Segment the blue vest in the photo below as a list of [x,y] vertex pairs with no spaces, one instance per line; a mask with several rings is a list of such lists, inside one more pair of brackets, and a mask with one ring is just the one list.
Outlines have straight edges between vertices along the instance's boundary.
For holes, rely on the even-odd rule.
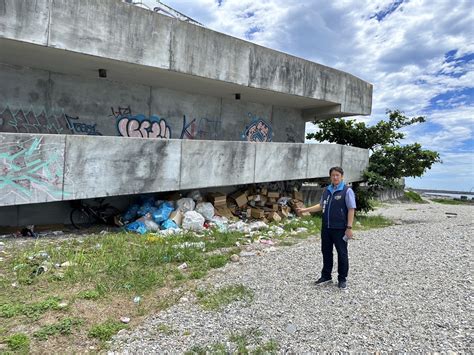
[[332,193],[326,187],[323,193],[323,228],[338,229],[346,229],[347,223],[348,208],[345,201],[346,193],[349,187],[345,186],[342,190],[337,190]]

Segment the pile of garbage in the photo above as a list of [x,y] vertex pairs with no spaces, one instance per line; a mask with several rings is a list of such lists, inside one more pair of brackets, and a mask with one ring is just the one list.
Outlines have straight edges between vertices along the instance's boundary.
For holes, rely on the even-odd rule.
[[183,229],[200,232],[210,227],[217,227],[220,231],[234,230],[245,231],[249,228],[246,222],[253,220],[265,224],[271,221],[279,222],[284,219],[298,215],[309,215],[309,213],[298,214],[296,209],[304,207],[302,192],[294,191],[290,194],[281,194],[275,191],[269,191],[266,187],[258,188],[253,187],[246,190],[240,190],[228,196],[219,192],[210,193],[206,196],[202,196],[199,190],[190,192],[186,197],[177,196],[164,200],[156,200],[152,197],[143,198],[140,203],[131,205],[122,216],[122,221],[126,230],[143,234],[150,232],[158,232],[168,234],[174,234]]

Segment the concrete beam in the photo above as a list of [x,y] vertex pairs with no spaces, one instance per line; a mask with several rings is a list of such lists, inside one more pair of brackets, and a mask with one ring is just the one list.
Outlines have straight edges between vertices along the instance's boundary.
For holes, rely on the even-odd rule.
[[345,180],[349,182],[360,180],[362,172],[368,164],[368,150],[331,144],[263,143],[185,140],[173,140],[88,136],[0,133],[0,206],[28,204],[43,202],[170,191],[183,189],[206,188],[275,181],[298,180],[327,177],[330,166],[341,165],[346,171]]
[[[341,105],[340,115],[368,115],[371,111],[372,85],[350,74],[216,32],[206,28],[181,21],[124,3],[119,0],[40,0],[33,2],[29,0],[3,0],[4,11],[0,11],[0,38],[37,44],[50,49],[59,49],[84,55],[83,61],[96,62],[95,58],[103,58],[146,68],[153,68],[156,75],[170,74],[176,79],[182,80],[186,89],[184,75],[210,81],[208,85],[215,86],[214,92],[218,92],[218,86],[224,84],[227,89],[236,91],[239,87],[250,91],[251,95],[264,97],[267,91],[287,97],[310,99],[309,108],[329,104]],[[28,62],[21,65],[35,67],[35,55]],[[274,104],[280,104],[277,98],[273,96]]]

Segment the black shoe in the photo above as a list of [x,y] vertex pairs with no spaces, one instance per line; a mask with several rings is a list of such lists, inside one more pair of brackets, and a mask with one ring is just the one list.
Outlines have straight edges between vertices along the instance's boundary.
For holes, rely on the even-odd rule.
[[332,281],[331,279],[327,279],[322,277],[320,278],[316,281],[315,280],[315,285],[320,285],[325,284]]
[[345,281],[339,281],[338,284],[339,289],[344,290],[348,289],[347,288],[347,282]]

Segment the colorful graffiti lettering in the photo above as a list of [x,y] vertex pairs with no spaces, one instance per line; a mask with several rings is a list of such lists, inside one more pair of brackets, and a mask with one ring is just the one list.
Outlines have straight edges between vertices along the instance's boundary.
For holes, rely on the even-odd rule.
[[[89,124],[83,123],[78,121],[80,117],[72,117],[68,115],[64,115],[65,118],[72,133],[76,133],[90,135],[96,135],[103,136],[100,132],[96,130],[96,124],[91,125]],[[77,120],[77,122],[73,121]]]
[[31,202],[31,196],[45,195],[54,200],[60,199],[65,195],[70,195],[62,191],[63,181],[64,143],[53,143],[43,144],[43,137],[29,139],[23,142],[5,143],[0,143],[0,200],[9,199],[11,194],[26,202]]
[[63,114],[57,116],[51,115],[47,115],[44,110],[37,114],[36,114],[31,110],[26,112],[21,109],[15,113],[7,107],[0,114],[0,131],[4,132],[21,133],[38,133],[61,134],[65,134],[70,133],[70,129]]
[[149,118],[143,115],[135,115],[130,117],[126,116],[119,118],[117,122],[117,128],[120,135],[126,137],[156,138],[165,139],[171,138],[171,129],[165,120],[153,115]]
[[253,121],[247,126],[246,126],[244,131],[241,136],[242,140],[252,142],[271,142],[273,134],[271,126],[267,122],[260,118],[249,113],[248,115]]
[[14,113],[7,106],[0,115],[0,131],[4,132],[21,133],[37,133],[60,134],[73,134],[102,135],[96,128],[96,124],[92,125],[80,122],[78,117],[72,117],[64,113],[57,115],[47,115],[44,110],[40,114],[36,114],[31,110],[26,113],[21,109]]
[[206,118],[201,118],[197,124],[197,119],[193,119],[191,122],[187,123],[186,116],[183,116],[183,126],[182,131],[180,137],[182,139],[194,139],[213,140],[218,139],[218,133],[220,132],[221,122],[218,120],[213,120]]

